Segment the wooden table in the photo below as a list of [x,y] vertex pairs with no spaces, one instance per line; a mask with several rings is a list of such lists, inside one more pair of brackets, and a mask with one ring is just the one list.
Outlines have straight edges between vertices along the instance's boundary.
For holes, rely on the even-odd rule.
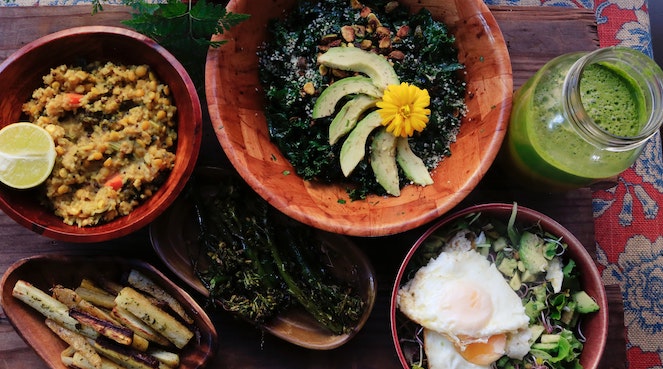
[[[355,238],[356,243],[372,258],[377,274],[379,292],[373,313],[367,324],[351,342],[338,349],[330,351],[315,351],[299,348],[263,333],[221,312],[211,313],[219,333],[219,347],[217,355],[209,367],[216,368],[374,368],[387,369],[400,367],[391,342],[388,314],[390,289],[400,261],[409,247],[428,226],[424,226],[402,234],[380,238]],[[507,41],[514,72],[514,85],[518,86],[550,58],[568,51],[589,50],[599,47],[593,11],[574,9],[493,7],[493,12]],[[558,194],[533,193],[510,184],[499,166],[494,166],[480,184],[459,207],[492,201],[513,202],[538,210],[551,216],[568,228],[587,246],[594,253],[594,225],[592,215],[591,190],[584,189]],[[60,253],[79,255],[97,255],[108,254],[142,259],[152,263],[174,279],[152,250],[147,228],[117,241],[95,244],[69,244],[44,238],[18,225],[4,214],[0,212],[0,274],[20,258],[39,254]],[[40,36],[68,27],[93,24],[117,25],[130,16],[127,8],[107,6],[104,12],[91,17],[89,6],[68,7],[0,8],[0,62],[23,45]],[[0,310],[0,369],[45,368],[44,364],[13,329]],[[621,294],[618,287],[608,286],[611,319],[610,336],[601,368],[625,368],[626,361]],[[227,162],[207,120],[200,161],[201,165],[228,166]]]

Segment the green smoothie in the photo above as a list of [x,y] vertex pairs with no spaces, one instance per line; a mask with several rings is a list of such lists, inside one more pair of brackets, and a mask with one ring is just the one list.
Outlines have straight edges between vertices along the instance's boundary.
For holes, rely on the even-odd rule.
[[[564,115],[562,104],[562,89],[566,73],[578,56],[557,60],[552,68],[545,68],[527,82],[515,95],[509,130],[505,147],[506,153],[524,177],[549,184],[557,188],[567,188],[585,186],[598,179],[615,176],[627,168],[640,153],[639,148],[623,152],[615,152],[596,147],[579,137]],[[638,134],[647,121],[643,92],[631,78],[614,66],[604,63],[588,64],[580,78],[581,103],[589,116],[601,129],[618,136],[633,136]]]

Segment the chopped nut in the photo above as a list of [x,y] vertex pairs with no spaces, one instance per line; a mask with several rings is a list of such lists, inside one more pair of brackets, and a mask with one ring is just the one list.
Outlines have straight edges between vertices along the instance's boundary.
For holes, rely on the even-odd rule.
[[347,77],[349,75],[347,71],[345,71],[337,69],[332,69],[332,74],[334,77],[343,78]]
[[399,6],[399,2],[397,1],[389,1],[385,6],[385,12],[388,13],[392,12],[394,10]]
[[396,36],[400,38],[406,37],[409,34],[410,28],[408,25],[402,25],[397,31]]
[[314,95],[316,91],[314,84],[312,82],[308,82],[304,84],[303,89],[304,92],[309,95]]
[[368,7],[362,7],[360,12],[360,16],[363,18],[367,18],[369,14],[372,14],[372,10]]
[[352,0],[350,1],[352,9],[360,9],[364,7],[358,0]]
[[383,26],[379,26],[380,27],[377,27],[375,32],[379,38],[391,37],[391,30],[388,28]]
[[374,13],[370,13],[367,17],[368,26],[367,27],[367,32],[372,33],[377,30],[377,28],[382,26],[382,24]]
[[405,54],[402,51],[398,50],[394,50],[389,53],[388,58],[395,60],[402,60],[405,58]]
[[381,49],[389,49],[391,46],[392,42],[390,38],[382,38],[379,42],[379,43],[378,47]]
[[351,26],[346,26],[348,25],[341,27],[341,32],[343,39],[347,42],[353,42],[355,39],[355,31],[353,27]]
[[327,75],[328,71],[329,71],[328,67],[324,65],[320,65],[319,68],[319,73],[323,76]]
[[360,38],[364,38],[366,35],[366,27],[362,25],[354,25],[352,26],[353,28],[355,33],[355,37]]
[[334,41],[339,39],[339,35],[337,34],[328,34],[324,36],[323,36],[320,42],[321,45],[327,45],[333,42]]
[[369,50],[372,46],[372,40],[368,39],[363,39],[360,44],[360,48],[364,50]]

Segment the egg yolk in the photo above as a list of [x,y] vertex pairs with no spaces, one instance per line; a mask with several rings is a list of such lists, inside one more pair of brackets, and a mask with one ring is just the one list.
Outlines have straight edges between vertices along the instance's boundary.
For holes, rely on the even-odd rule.
[[464,349],[465,350],[457,348],[457,350],[464,359],[476,365],[487,366],[498,360],[505,353],[506,341],[506,334],[498,334],[492,336],[485,342],[475,342],[467,344]]
[[460,335],[472,335],[486,326],[492,315],[493,309],[493,305],[489,294],[478,284],[467,281],[458,280],[458,281],[449,282],[445,291],[446,295],[445,301],[442,303],[445,319],[453,324],[453,331]]

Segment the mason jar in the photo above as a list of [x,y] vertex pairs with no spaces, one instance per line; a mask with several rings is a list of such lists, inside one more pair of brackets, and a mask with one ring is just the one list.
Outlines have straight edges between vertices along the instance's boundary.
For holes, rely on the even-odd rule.
[[597,181],[617,176],[635,162],[648,140],[657,133],[663,121],[663,72],[653,60],[641,52],[626,47],[608,47],[589,52],[578,52],[566,54],[552,59],[533,76],[515,93],[510,122],[502,153],[510,171],[514,171],[514,180],[538,190],[564,190],[587,186]]

